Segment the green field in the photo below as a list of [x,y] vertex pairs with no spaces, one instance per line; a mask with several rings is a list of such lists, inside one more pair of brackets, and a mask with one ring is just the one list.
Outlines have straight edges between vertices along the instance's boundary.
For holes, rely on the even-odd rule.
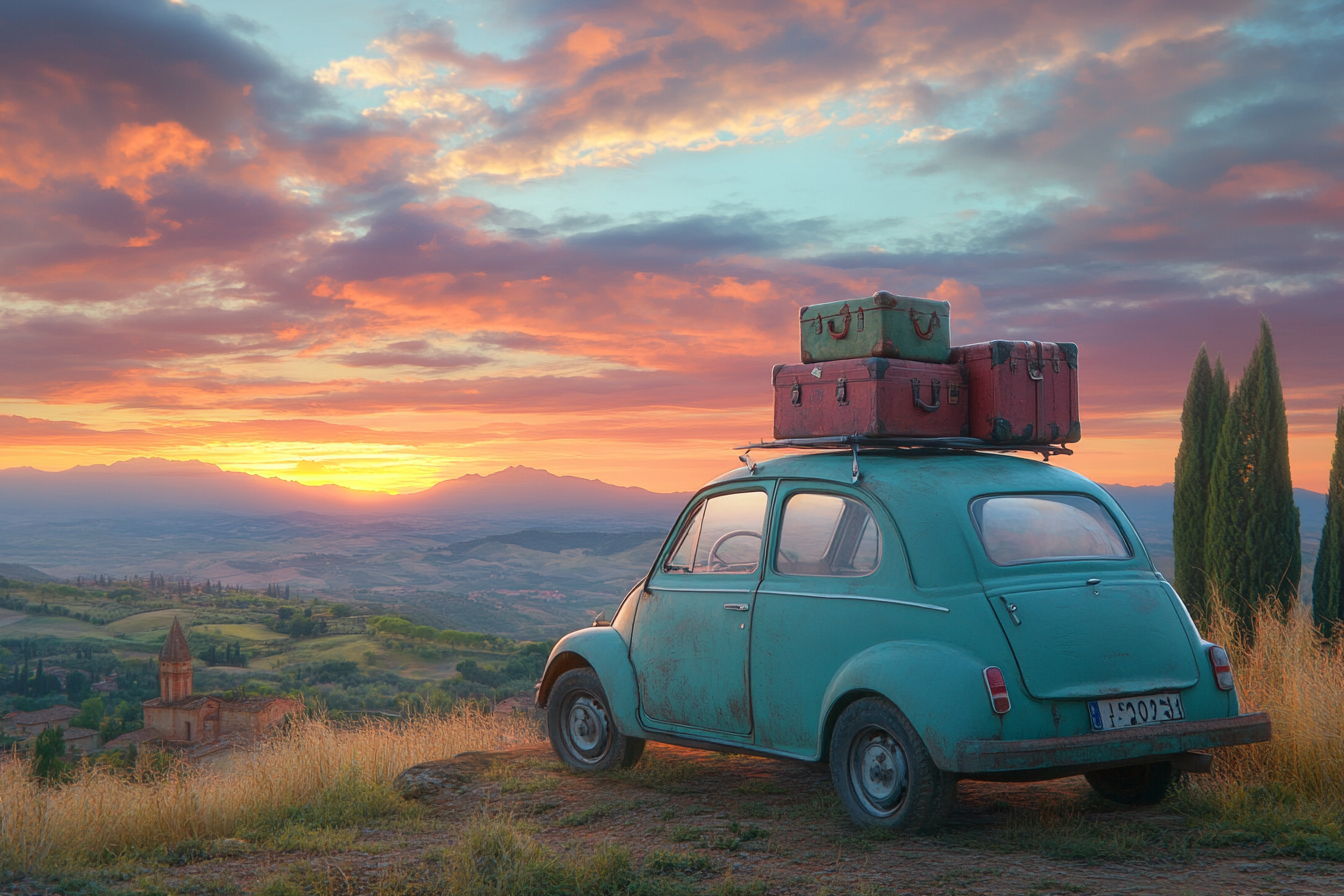
[[245,642],[259,642],[282,641],[289,640],[287,635],[273,631],[258,623],[237,623],[233,624],[205,624],[200,626],[199,630],[206,633],[218,635],[223,638]]
[[34,616],[6,609],[0,609],[0,639],[21,638],[32,638],[46,636],[72,640],[87,638],[96,639],[113,639],[116,635],[105,627],[98,626],[76,619],[57,616]]
[[184,628],[189,627],[196,614],[194,610],[187,608],[175,608],[150,611],[130,616],[108,624],[105,628],[110,631],[127,634],[140,634],[149,632],[160,631],[166,635],[175,617]]

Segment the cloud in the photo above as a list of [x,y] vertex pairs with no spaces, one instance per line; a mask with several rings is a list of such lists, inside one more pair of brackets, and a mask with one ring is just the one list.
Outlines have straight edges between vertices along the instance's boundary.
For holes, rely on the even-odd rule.
[[[510,3],[503,12],[528,23],[535,38],[510,57],[466,51],[449,23],[421,17],[311,76],[285,69],[243,30],[190,7],[140,0],[110,3],[58,1],[7,8],[0,43],[0,375],[5,400],[39,409],[9,428],[22,450],[180,452],[274,450],[277,471],[304,461],[332,470],[415,443],[417,477],[446,469],[457,445],[490,459],[544,424],[549,437],[697,446],[768,428],[769,366],[797,355],[796,306],[883,289],[950,300],[957,339],[1050,338],[1083,343],[1086,432],[1172,437],[1190,359],[1203,341],[1239,370],[1262,310],[1276,325],[1294,433],[1324,433],[1344,385],[1333,344],[1344,272],[1344,81],[1337,6],[1308,23],[1287,4],[1148,2],[1102,4],[980,3]],[[680,212],[620,216],[595,206],[540,214],[467,197],[458,187],[474,177],[516,184],[585,167],[640,166],[654,155],[741,147],[794,141],[824,132],[839,164],[885,165],[874,192],[928,181],[956,191],[968,214],[874,221],[849,213],[860,203],[838,196],[834,215],[791,213],[787,178],[773,192]],[[332,97],[351,87],[384,93],[376,107],[346,116]],[[878,149],[843,156],[846,141],[871,132]]]

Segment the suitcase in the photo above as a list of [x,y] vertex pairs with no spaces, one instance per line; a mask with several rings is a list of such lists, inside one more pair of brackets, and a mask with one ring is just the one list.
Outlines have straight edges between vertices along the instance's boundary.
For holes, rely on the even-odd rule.
[[801,359],[803,363],[869,357],[874,357],[942,363],[947,361],[950,350],[950,306],[948,302],[894,295],[880,290],[871,297],[804,306],[800,310]]
[[1070,343],[1015,341],[994,341],[957,347],[952,351],[951,362],[961,364],[969,381],[969,436],[997,444],[1060,444],[1080,441],[1077,381],[1077,345]]
[[967,385],[961,369],[954,365],[876,358],[865,358],[806,364],[776,365],[771,375],[775,395],[774,432],[777,439],[857,435],[876,437],[959,437],[967,434]]

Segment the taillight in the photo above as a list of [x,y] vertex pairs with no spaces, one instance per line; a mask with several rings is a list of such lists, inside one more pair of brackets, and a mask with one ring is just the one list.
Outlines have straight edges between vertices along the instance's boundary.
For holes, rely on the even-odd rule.
[[1220,690],[1231,691],[1234,687],[1233,673],[1228,655],[1223,647],[1216,645],[1211,645],[1208,650],[1209,659],[1212,666],[1216,684]]
[[1001,715],[1007,713],[1011,707],[1005,680],[1002,671],[997,667],[990,666],[984,669],[984,678],[988,691],[993,711]]

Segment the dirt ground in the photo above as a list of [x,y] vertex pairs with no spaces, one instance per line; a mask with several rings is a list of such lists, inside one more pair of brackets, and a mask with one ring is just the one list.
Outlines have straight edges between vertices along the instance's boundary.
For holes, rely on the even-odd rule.
[[[1068,838],[1084,828],[1083,845],[1110,830],[1183,830],[1186,821],[1169,810],[1117,808],[1090,797],[1081,777],[1034,785],[960,782],[957,808],[947,828],[934,836],[874,838],[853,827],[840,812],[825,766],[652,745],[637,768],[617,774],[581,776],[563,767],[545,744],[498,752],[469,754],[412,769],[410,789],[440,823],[433,834],[366,830],[350,851],[319,857],[287,856],[216,859],[167,872],[164,883],[179,887],[195,878],[229,879],[247,889],[299,857],[334,870],[356,892],[381,869],[453,841],[455,831],[479,813],[506,813],[529,822],[539,840],[562,854],[583,854],[606,842],[625,846],[640,864],[652,854],[670,853],[705,868],[696,877],[708,886],[730,877],[738,886],[763,882],[768,894],[1038,894],[1057,893],[1126,894],[1344,894],[1344,864],[1266,856],[1255,847],[1200,847],[1182,852],[1160,845],[1128,859],[1061,859],[1049,836]],[[1047,818],[1046,840],[1026,820]]]

